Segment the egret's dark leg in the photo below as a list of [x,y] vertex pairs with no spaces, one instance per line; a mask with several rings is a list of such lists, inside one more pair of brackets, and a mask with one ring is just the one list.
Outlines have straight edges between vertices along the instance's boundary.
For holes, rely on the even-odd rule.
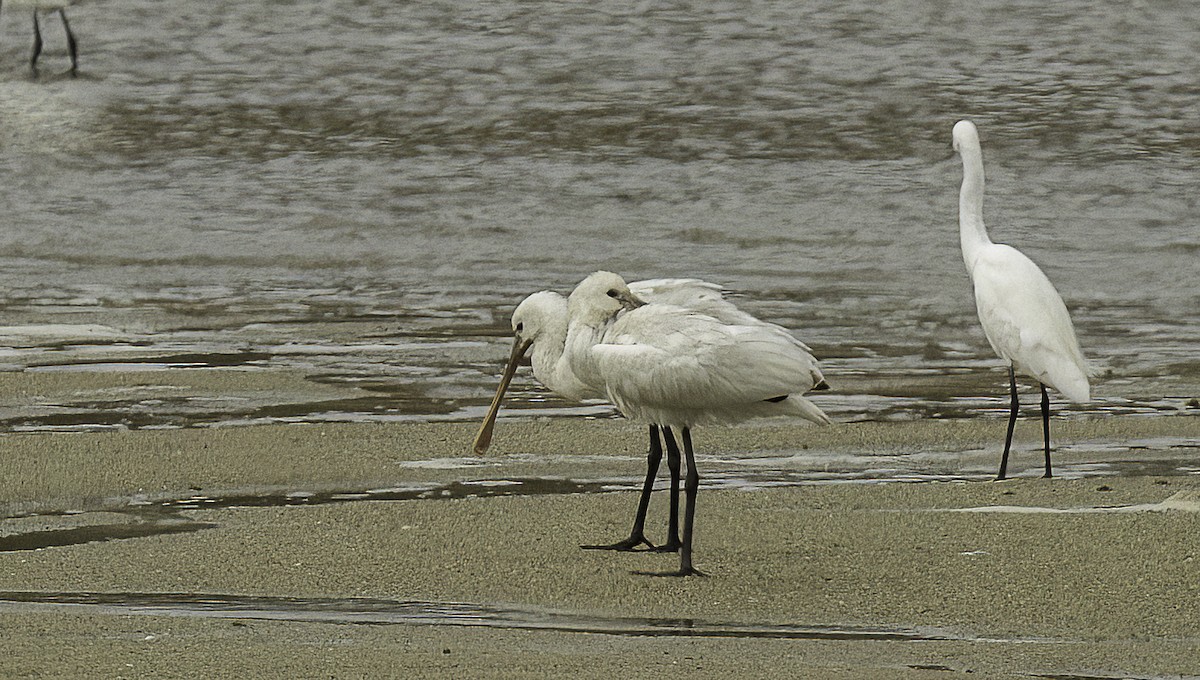
[[1041,384],[1041,408],[1043,425],[1044,437],[1045,471],[1044,478],[1052,478],[1050,450],[1049,409],[1049,399],[1045,384]]
[[673,433],[670,427],[662,427],[663,437],[667,452],[668,467],[670,472],[668,534],[667,541],[653,550],[660,552],[677,552],[682,544],[679,537],[679,524],[678,517],[681,471],[681,454]]
[[643,544],[652,549],[655,547],[644,537],[644,526],[653,487],[662,456],[662,446],[660,442],[658,426],[652,424],[649,428],[650,443],[647,459],[647,470],[633,526],[629,537],[612,544],[582,545],[583,549],[631,551]]
[[71,30],[63,9],[59,9],[58,12],[65,30],[71,63],[71,67],[70,72],[73,77],[77,74],[77,45],[76,40]]
[[37,71],[36,63],[42,49],[43,43],[37,16],[36,8],[33,12],[33,21],[35,37],[32,54],[30,62],[31,69],[36,77]]
[[1011,398],[1010,416],[1008,424],[1005,444],[997,480],[1004,480],[1006,477],[1006,471],[1014,428],[1018,412],[1019,406],[1014,368],[1010,365],[1009,370]]

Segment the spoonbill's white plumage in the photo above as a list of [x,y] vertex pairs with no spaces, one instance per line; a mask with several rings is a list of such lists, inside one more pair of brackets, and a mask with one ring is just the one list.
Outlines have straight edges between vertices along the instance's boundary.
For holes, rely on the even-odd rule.
[[566,355],[576,375],[588,382],[602,382],[609,399],[631,420],[680,429],[688,470],[685,482],[686,499],[679,570],[670,575],[699,575],[692,562],[692,543],[696,497],[699,483],[690,430],[701,423],[730,423],[754,417],[796,415],[822,425],[830,422],[826,414],[801,394],[825,384],[819,367],[807,347],[778,326],[763,323],[749,324],[728,323],[709,315],[677,306],[642,302],[629,289],[619,275],[608,272],[596,272],[579,284],[569,298],[570,321]]
[[[569,299],[570,321],[567,358],[574,373],[586,382],[603,384],[608,397],[629,419],[679,428],[712,423],[732,423],[756,417],[795,415],[825,425],[830,419],[802,395],[825,382],[811,350],[780,326],[764,323],[729,323],[704,312],[675,305],[641,301],[616,273],[596,272],[579,284]],[[617,316],[623,307],[633,309]]]
[[[525,298],[515,309],[511,321],[514,338],[512,353],[502,375],[501,387],[498,391],[474,445],[476,453],[483,454],[490,445],[492,429],[499,405],[516,368],[527,356],[535,377],[546,388],[571,400],[601,399],[606,397],[602,383],[597,380],[585,381],[576,376],[564,354],[567,335],[569,314],[567,298],[552,291],[539,291]],[[724,299],[721,286],[697,279],[677,279],[640,280],[629,285],[629,289],[640,299],[697,309],[726,320],[754,323],[755,319]]]
[[[570,400],[606,399],[604,385],[599,382],[589,383],[576,376],[565,354],[569,315],[567,298],[557,293],[542,290],[525,298],[514,311],[512,318],[514,341],[512,352],[503,372],[500,385],[474,443],[476,454],[484,454],[490,444],[499,406],[518,365],[527,355],[535,378],[546,388]],[[651,423],[646,477],[630,537],[612,544],[583,546],[589,548],[629,550],[645,545],[655,551],[675,551],[679,546],[677,515],[680,473],[680,450],[671,430],[663,427],[661,442],[658,425]],[[641,280],[628,286],[640,299],[697,309],[731,322],[761,323],[726,300],[719,285],[691,278]],[[663,452],[663,441],[666,445],[671,476],[670,518],[667,541],[656,547],[644,537],[644,524],[651,494]]]
[[77,43],[69,24],[65,12],[65,8],[77,4],[78,0],[0,0],[0,13],[6,6],[13,9],[28,9],[32,12],[34,31],[34,43],[30,63],[31,70],[37,74],[37,62],[42,50],[43,42],[38,19],[38,12],[57,12],[64,27],[71,64],[70,74],[75,75],[77,71]]
[[1044,437],[1045,477],[1051,477],[1048,385],[1073,402],[1086,402],[1090,399],[1089,369],[1083,356],[1067,309],[1057,290],[1037,265],[1017,249],[990,241],[982,216],[984,174],[980,142],[975,124],[964,120],[955,124],[952,132],[953,146],[962,158],[963,174],[959,206],[960,243],[966,268],[972,280],[979,319],[991,347],[1008,364],[1011,396],[1010,417],[998,479],[1004,479],[1019,402],[1016,389],[1016,372],[1039,381]]
[[[564,358],[569,316],[568,299],[550,291],[541,291],[530,296],[519,305],[513,315],[514,333],[520,333],[531,345],[531,362],[535,378],[550,390],[574,400],[605,398],[603,383],[582,381],[572,370],[569,362]],[[697,279],[674,279],[644,280],[629,284],[630,291],[641,300],[686,307],[728,320],[755,323],[755,319],[724,299],[721,286]],[[524,333],[516,327],[522,326]]]

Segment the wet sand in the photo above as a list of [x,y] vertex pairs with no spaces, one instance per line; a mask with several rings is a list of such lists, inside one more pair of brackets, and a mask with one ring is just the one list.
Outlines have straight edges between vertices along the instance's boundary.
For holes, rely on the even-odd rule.
[[[679,580],[633,574],[672,568],[674,555],[583,551],[578,544],[619,539],[627,532],[636,496],[631,492],[500,496],[173,511],[172,518],[208,527],[176,533],[0,553],[0,592],[34,593],[148,593],[332,599],[353,610],[353,598],[512,607],[531,614],[518,624],[432,615],[423,623],[349,625],[350,616],[318,622],[139,608],[0,604],[5,676],[77,677],[322,676],[510,677],[515,675],[650,676],[677,669],[695,676],[876,678],[1017,677],[1149,677],[1200,674],[1200,477],[1187,474],[1038,479],[1037,460],[1024,453],[1013,481],[810,485],[753,491],[704,489],[698,506],[696,561],[709,576]],[[584,479],[595,464],[582,448],[628,456],[628,476],[637,476],[643,430],[616,421],[559,420],[502,422],[490,457],[462,467],[435,463],[467,456],[473,424],[282,425],[235,428],[7,436],[0,493],[6,516],[0,536],[145,521],[124,511],[130,497],[165,499],[248,489],[364,489],[491,478],[490,461],[503,462],[505,473]],[[706,455],[769,450],[872,454],[996,448],[1004,423],[990,420],[844,424],[824,429],[775,424],[705,431],[698,443]],[[1156,417],[1056,422],[1059,445],[1077,443],[1064,458],[1138,458],[1149,438],[1173,440],[1180,457],[1196,454],[1200,417]],[[656,497],[649,536],[662,536],[663,500]],[[1022,423],[1017,435],[1026,445],[1037,440],[1036,423]],[[997,512],[994,506],[1052,509],[1058,512]],[[23,512],[73,512],[13,518]]]

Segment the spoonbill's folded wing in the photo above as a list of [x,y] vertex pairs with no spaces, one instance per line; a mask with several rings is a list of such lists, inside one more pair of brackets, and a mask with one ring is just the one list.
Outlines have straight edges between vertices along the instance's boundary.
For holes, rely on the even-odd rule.
[[663,407],[671,406],[688,409],[718,408],[769,400],[807,391],[821,378],[815,360],[790,334],[774,326],[726,324],[712,317],[682,309],[653,305],[629,312],[613,326],[605,342],[592,347],[611,395],[623,395],[622,400]]

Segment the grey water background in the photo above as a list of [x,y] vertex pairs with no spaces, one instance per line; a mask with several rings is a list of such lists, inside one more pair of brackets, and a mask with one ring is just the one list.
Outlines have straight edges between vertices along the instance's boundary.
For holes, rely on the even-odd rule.
[[[1101,371],[1093,401],[1068,413],[1195,413],[1200,371],[1199,219],[1200,17],[1190,3],[958,2],[493,2],[273,1],[95,0],[69,9],[80,47],[80,77],[70,79],[58,20],[43,20],[46,48],[36,80],[26,67],[31,36],[28,12],[4,9],[0,21],[0,362],[7,371],[169,372],[230,366],[256,372],[296,371],[347,396],[331,398],[283,388],[249,398],[200,388],[180,395],[147,388],[79,391],[78,398],[47,402],[0,394],[0,428],[7,431],[326,420],[475,419],[491,396],[508,343],[508,314],[522,296],[545,287],[566,292],[585,274],[602,267],[636,278],[694,275],[726,285],[747,310],[795,330],[820,356],[835,390],[818,401],[837,420],[1003,415],[1007,379],[979,331],[958,245],[956,200],[962,169],[949,144],[953,122],[968,117],[980,126],[989,183],[984,215],[995,241],[1016,244],[1043,266],[1069,305],[1087,355]],[[518,380],[508,413],[606,415],[611,410],[560,403],[525,378]]]

